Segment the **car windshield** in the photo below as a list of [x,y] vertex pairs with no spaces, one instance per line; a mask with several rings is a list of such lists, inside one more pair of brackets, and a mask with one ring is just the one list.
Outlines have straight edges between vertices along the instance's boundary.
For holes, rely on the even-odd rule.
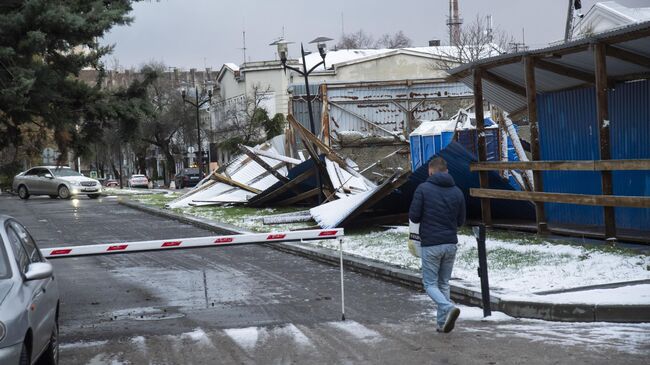
[[193,174],[199,174],[199,169],[197,168],[186,168],[188,169],[184,169],[184,173],[188,175]]
[[0,279],[5,279],[9,277],[11,273],[9,265],[9,262],[7,254],[1,237],[0,238]]
[[60,177],[80,176],[84,176],[79,173],[71,169],[53,169],[52,171],[55,176]]

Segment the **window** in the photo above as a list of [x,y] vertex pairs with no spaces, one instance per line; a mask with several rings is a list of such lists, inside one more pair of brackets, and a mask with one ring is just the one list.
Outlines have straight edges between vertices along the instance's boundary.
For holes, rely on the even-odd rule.
[[11,271],[10,267],[7,253],[5,249],[4,244],[1,237],[0,238],[0,279],[5,279],[11,276]]
[[9,224],[14,230],[16,232],[28,255],[30,263],[43,261],[41,254],[33,239],[24,227],[16,222],[11,221]]
[[25,173],[25,176],[34,176],[38,175],[39,168],[33,168],[29,170]]
[[54,176],[61,177],[81,176],[84,176],[82,175],[76,171],[69,168],[57,168],[53,170],[53,172]]
[[22,244],[18,235],[8,224],[6,230],[9,242],[13,252],[20,271],[23,273],[26,273],[30,260],[25,249]]

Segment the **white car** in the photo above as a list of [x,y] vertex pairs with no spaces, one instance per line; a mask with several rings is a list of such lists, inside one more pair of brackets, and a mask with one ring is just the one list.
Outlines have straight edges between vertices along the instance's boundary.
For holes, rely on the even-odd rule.
[[52,198],[68,199],[72,196],[81,195],[87,195],[91,198],[97,198],[101,195],[102,187],[98,180],[88,178],[68,167],[54,166],[38,166],[30,169],[15,176],[12,185],[13,190],[16,191],[21,199],[27,199],[32,195],[48,195]]
[[147,177],[145,175],[135,174],[131,176],[131,177],[128,181],[128,186],[131,187],[139,187],[148,188],[149,181]]

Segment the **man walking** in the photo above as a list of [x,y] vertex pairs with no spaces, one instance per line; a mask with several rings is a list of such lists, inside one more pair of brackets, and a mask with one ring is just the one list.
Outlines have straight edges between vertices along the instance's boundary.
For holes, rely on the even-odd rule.
[[419,235],[420,233],[423,284],[427,293],[437,305],[437,331],[448,333],[453,329],[460,310],[451,302],[449,285],[457,248],[457,228],[463,225],[465,221],[465,202],[463,194],[448,172],[446,161],[440,157],[435,157],[429,163],[429,178],[416,189],[409,213],[409,219],[415,223],[420,223]]

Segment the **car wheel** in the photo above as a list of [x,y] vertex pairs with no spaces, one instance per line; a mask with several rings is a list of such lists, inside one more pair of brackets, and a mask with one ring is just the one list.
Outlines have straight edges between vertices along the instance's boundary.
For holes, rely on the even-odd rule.
[[21,199],[28,199],[30,195],[26,186],[22,185],[18,188],[18,194]]
[[70,192],[68,188],[65,186],[63,185],[59,187],[58,192],[58,196],[62,199],[69,199],[70,197]]
[[58,197],[58,195],[50,195],[48,196],[52,199],[57,199]]
[[27,345],[24,343],[23,343],[21,352],[19,360],[19,365],[30,365],[31,361],[30,360],[30,354]]
[[88,194],[88,197],[91,199],[95,199],[99,198],[100,194]]
[[59,333],[58,326],[58,321],[56,321],[48,346],[46,350],[43,354],[39,360],[38,364],[43,365],[57,365],[59,362],[59,350],[58,331]]

